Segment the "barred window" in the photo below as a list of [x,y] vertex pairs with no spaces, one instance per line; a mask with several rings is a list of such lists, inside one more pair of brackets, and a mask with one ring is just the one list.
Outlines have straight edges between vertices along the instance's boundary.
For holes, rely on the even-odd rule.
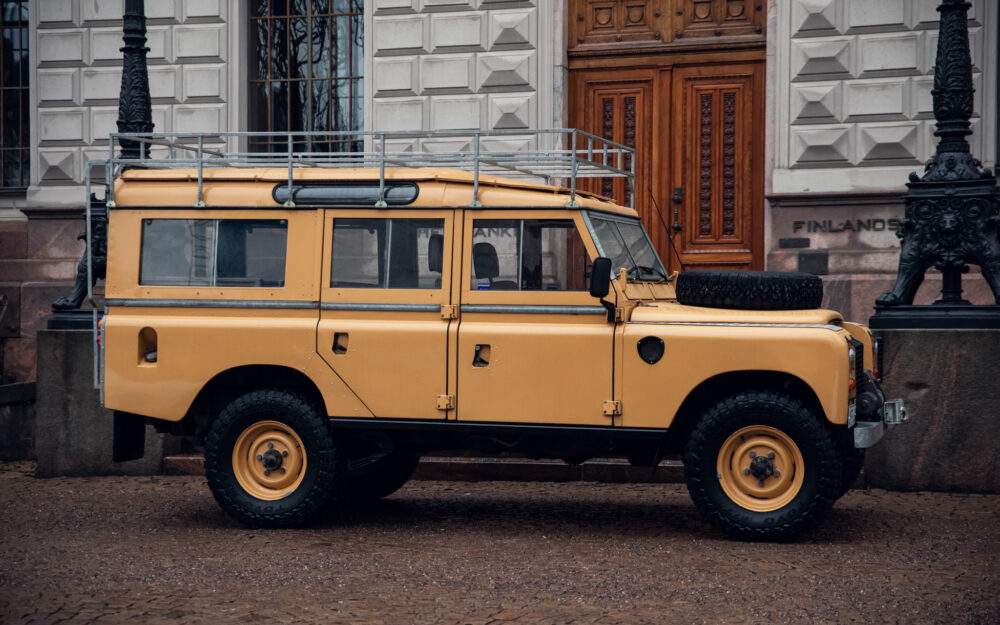
[[[250,130],[268,132],[363,130],[363,0],[251,0],[250,23]],[[347,143],[297,141],[294,147],[298,150],[361,151],[362,141]],[[287,142],[273,137],[251,138],[251,149],[257,151],[286,150]]]
[[29,94],[28,21],[29,1],[0,1],[0,15],[3,47],[0,53],[0,72],[2,79],[0,86],[0,188],[7,190],[27,188],[29,181]]

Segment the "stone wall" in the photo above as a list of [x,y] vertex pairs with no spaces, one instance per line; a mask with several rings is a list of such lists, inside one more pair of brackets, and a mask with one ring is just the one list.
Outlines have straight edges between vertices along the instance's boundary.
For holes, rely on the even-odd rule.
[[[431,129],[435,130],[551,128],[561,126],[565,32],[553,30],[565,10],[564,1],[504,0],[375,0],[366,4],[366,127],[381,130]],[[408,140],[395,141],[394,149],[455,149],[464,147],[464,140],[426,140],[419,146]],[[512,137],[502,140],[484,141],[484,145],[516,150],[533,145],[529,137]]]
[[[769,41],[774,51],[769,87],[774,97],[774,117],[767,135],[773,144],[773,172],[769,181],[766,267],[775,270],[800,270],[827,275],[828,305],[845,311],[852,319],[863,321],[873,312],[874,298],[893,285],[900,247],[896,234],[903,211],[902,197],[909,172],[921,171],[936,149],[931,93],[937,45],[938,0],[881,0],[872,3],[849,0],[792,0],[777,3],[776,21]],[[969,28],[975,93],[970,144],[974,154],[989,168],[997,164],[997,47],[999,6],[991,0],[971,0]],[[993,301],[980,277],[971,274],[965,281],[967,299],[982,305]],[[940,276],[932,271],[916,303],[930,303],[939,296]]]
[[[76,237],[83,229],[85,160],[107,158],[109,133],[116,132],[118,95],[121,81],[122,0],[48,0],[30,4],[31,87],[31,184],[24,198],[0,198],[0,295],[7,295],[10,305],[0,324],[3,358],[3,377],[8,381],[35,380],[35,333],[44,326],[52,300],[69,292],[84,247]],[[242,106],[232,106],[244,91],[246,62],[230,62],[243,57],[239,30],[228,25],[245,20],[246,3],[233,0],[158,0],[146,2],[148,59],[153,118],[156,132],[194,132],[238,129],[245,114]]]
[[[936,144],[931,93],[937,44],[938,0],[880,0],[876,3],[839,0],[794,0],[778,3],[776,88],[778,92],[775,138],[777,144],[773,193],[843,193],[847,191],[902,191],[908,172],[921,167],[933,155]],[[997,2],[972,0],[969,28],[976,90],[971,142],[973,152],[990,168],[996,163],[997,85]]]

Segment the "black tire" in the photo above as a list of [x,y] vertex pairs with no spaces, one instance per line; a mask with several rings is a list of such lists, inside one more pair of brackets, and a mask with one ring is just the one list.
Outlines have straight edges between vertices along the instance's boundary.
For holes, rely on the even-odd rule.
[[680,272],[676,282],[676,294],[678,302],[685,305],[731,309],[764,310],[798,310],[820,308],[823,297],[823,286],[820,277],[811,274],[786,272],[705,270],[697,269]]
[[[331,496],[339,473],[340,451],[318,407],[304,396],[281,389],[265,389],[251,392],[241,396],[228,405],[212,424],[205,442],[205,464],[207,481],[217,501],[228,514],[241,523],[251,528],[283,528],[298,527],[313,521],[322,510]],[[238,442],[248,450],[252,448],[268,451],[282,448],[282,440],[289,440],[288,431],[301,441],[301,448],[292,449],[293,459],[297,453],[305,460],[294,467],[289,461],[289,474],[295,481],[279,490],[268,492],[266,487],[252,481],[246,469],[235,466],[234,450]],[[247,445],[240,436],[260,430],[261,434],[253,439],[257,446]],[[251,454],[243,467],[257,466]],[[273,432],[284,432],[281,438]],[[247,489],[257,489],[256,494]],[[281,471],[282,465],[273,472]]]
[[419,456],[398,452],[392,452],[377,460],[356,470],[348,470],[338,485],[338,499],[346,503],[370,503],[391,495],[409,481],[419,462]]
[[[743,540],[770,540],[781,541],[793,539],[822,519],[840,494],[843,470],[840,451],[827,428],[817,415],[796,398],[775,392],[757,391],[743,393],[724,399],[709,409],[696,425],[686,445],[684,460],[686,481],[690,495],[698,509],[716,526],[731,536]],[[778,458],[785,471],[785,478],[800,486],[787,488],[786,499],[760,500],[762,506],[781,505],[773,509],[754,510],[744,506],[725,490],[744,479],[757,480],[752,476],[743,479],[740,458],[731,455],[728,464],[719,456],[732,440],[752,458],[755,454],[737,433],[746,428],[773,431],[790,440],[801,455],[801,467]],[[721,471],[727,471],[729,482],[724,481]],[[764,480],[779,480],[778,475]]]

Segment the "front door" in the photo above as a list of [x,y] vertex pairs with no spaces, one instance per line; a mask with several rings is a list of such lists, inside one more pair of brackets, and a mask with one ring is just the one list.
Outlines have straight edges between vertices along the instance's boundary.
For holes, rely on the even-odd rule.
[[662,259],[671,270],[698,267],[757,269],[763,268],[763,61],[686,65],[669,65],[665,56],[664,65],[621,69],[587,68],[571,72],[571,125],[636,149],[636,187],[633,193],[622,181],[597,183],[588,189],[613,198],[620,204],[634,205]]
[[449,309],[454,210],[381,210],[375,218],[370,210],[327,210],[324,231],[324,266],[322,274],[321,312],[317,336],[317,350],[323,359],[376,417],[399,418],[445,419],[448,411],[439,409],[439,396],[447,396],[448,329],[452,321]]
[[713,267],[732,269],[763,269],[762,249],[763,177],[763,112],[761,104],[763,89],[763,64],[754,62],[677,68],[673,74],[672,152],[676,157],[672,173],[672,187],[678,197],[678,220],[682,227],[675,240],[680,260],[686,268]]
[[613,399],[612,390],[614,324],[607,321],[605,310],[588,292],[589,265],[596,254],[589,237],[580,237],[585,227],[580,215],[564,211],[533,211],[528,217],[521,211],[516,218],[504,210],[466,210],[463,240],[463,261],[460,292],[461,308],[457,355],[458,419],[463,421],[559,424],[613,425],[613,417],[604,415],[604,401]]

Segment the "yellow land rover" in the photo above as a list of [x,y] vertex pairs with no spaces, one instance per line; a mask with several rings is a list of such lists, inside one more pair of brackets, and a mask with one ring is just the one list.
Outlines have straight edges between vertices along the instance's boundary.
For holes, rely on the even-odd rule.
[[600,189],[583,179],[622,177],[631,189],[633,154],[623,145],[573,130],[539,132],[516,151],[503,132],[470,132],[437,150],[442,133],[360,133],[344,153],[327,136],[290,135],[282,152],[242,152],[246,136],[127,135],[153,147],[153,158],[104,160],[108,244],[105,309],[98,342],[104,405],[115,412],[116,460],[141,457],[144,424],[194,437],[204,445],[208,484],[224,510],[248,527],[286,527],[306,524],[322,513],[386,496],[408,481],[421,454],[442,450],[507,451],[577,463],[593,457],[624,457],[635,465],[656,466],[666,454],[682,454],[690,497],[709,520],[731,535],[746,539],[788,539],[819,520],[859,474],[863,449],[877,442],[888,426],[906,419],[902,401],[886,401],[879,387],[878,346],[868,329],[820,307],[823,286],[814,275],[690,270],[668,275],[635,211],[585,189]]

